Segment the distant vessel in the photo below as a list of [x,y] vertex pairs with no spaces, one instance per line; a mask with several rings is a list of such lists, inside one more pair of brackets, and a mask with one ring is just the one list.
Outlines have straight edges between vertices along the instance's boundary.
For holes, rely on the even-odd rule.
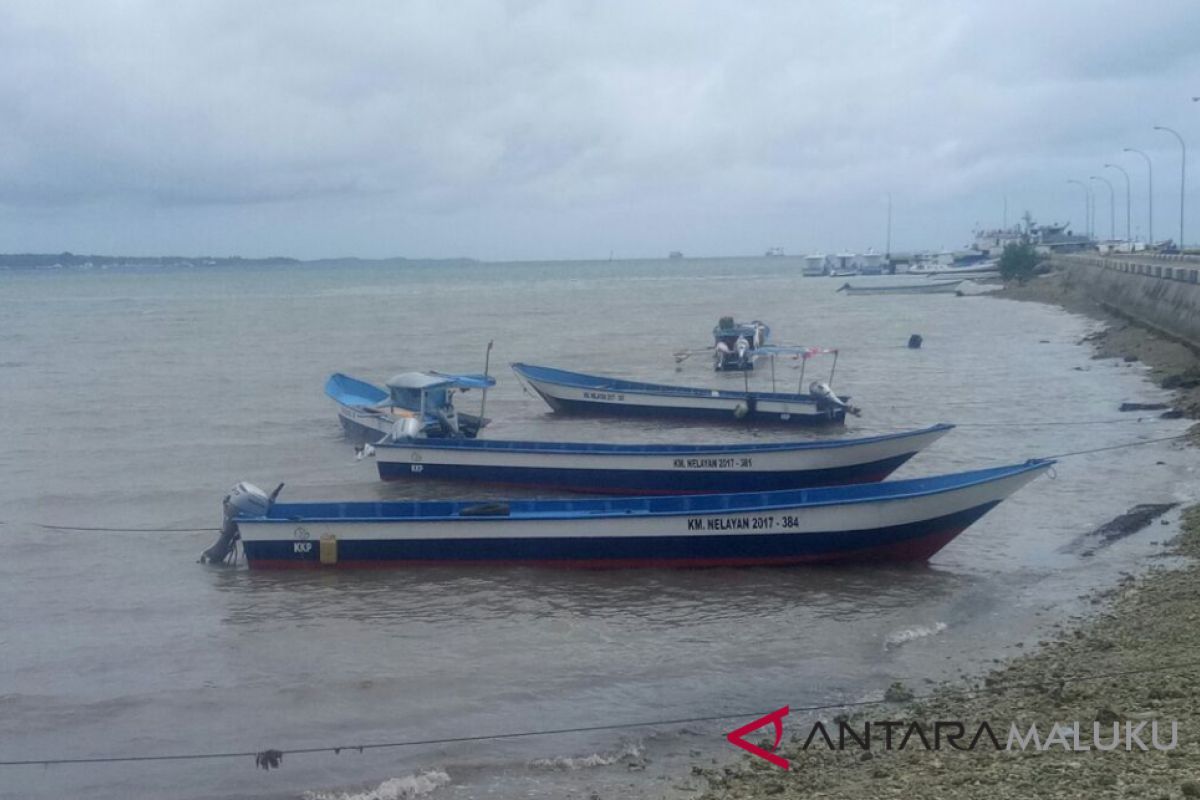
[[956,293],[960,284],[965,281],[960,280],[954,280],[918,282],[890,285],[881,285],[861,284],[853,287],[849,282],[845,284],[836,291],[843,292],[849,295],[939,294],[949,294]]
[[816,277],[829,274],[829,269],[826,255],[817,253],[819,254],[811,254],[804,257],[804,266],[802,272],[803,276],[810,277]]
[[780,257],[784,256],[784,252],[782,247],[770,247],[765,253],[765,257]]
[[669,259],[681,259],[684,257],[682,252],[676,250],[674,251],[670,251],[669,255]]
[[849,277],[859,274],[857,259],[857,255],[850,252],[842,252],[831,257],[833,263],[829,274],[835,277]]
[[869,250],[859,257],[859,272],[864,275],[878,275],[883,273],[885,267],[883,255]]

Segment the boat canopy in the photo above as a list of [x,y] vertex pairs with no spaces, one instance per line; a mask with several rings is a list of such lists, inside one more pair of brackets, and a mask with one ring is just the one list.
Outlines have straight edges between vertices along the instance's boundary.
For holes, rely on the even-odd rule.
[[407,372],[396,375],[387,381],[386,385],[392,389],[425,390],[436,388],[451,388],[463,390],[474,388],[488,388],[495,385],[495,380],[489,376],[480,374],[451,374],[432,371],[423,372]]
[[810,346],[789,346],[765,345],[757,349],[758,354],[774,356],[790,356],[804,360],[808,359],[817,355],[837,354],[839,349]]

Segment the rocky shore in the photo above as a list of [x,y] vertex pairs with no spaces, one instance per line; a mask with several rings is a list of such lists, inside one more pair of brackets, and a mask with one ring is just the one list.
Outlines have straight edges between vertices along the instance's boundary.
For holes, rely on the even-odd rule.
[[1086,315],[1106,323],[1106,329],[1090,339],[1097,359],[1112,358],[1143,362],[1150,370],[1148,378],[1176,394],[1174,406],[1183,416],[1200,420],[1200,355],[1186,346],[1133,323],[1088,297],[1082,286],[1076,285],[1065,273],[1056,271],[1038,277],[1023,285],[1011,284],[990,296],[1014,300],[1052,303],[1073,312]]
[[[1138,579],[1128,575],[1120,584],[1093,597],[1098,612],[1086,621],[1056,629],[1056,635],[971,685],[945,685],[928,694],[914,694],[920,687],[892,686],[885,704],[864,707],[848,717],[831,712],[820,720],[833,745],[838,743],[839,722],[861,739],[868,722],[873,736],[868,749],[847,736],[844,749],[830,747],[811,721],[789,717],[784,741],[774,753],[789,761],[787,771],[749,754],[728,766],[694,770],[709,783],[702,799],[899,797],[912,798],[1200,798],[1200,560],[1200,505],[1184,511],[1180,534],[1170,546],[1187,563],[1179,568],[1157,567]],[[992,295],[1006,299],[1048,302],[1106,321],[1108,328],[1090,339],[1098,357],[1143,361],[1149,368],[1149,378],[1175,392],[1172,415],[1200,418],[1200,358],[1186,347],[1131,324],[1094,303],[1057,272]],[[954,722],[964,725],[967,745],[986,723],[996,742],[981,734],[972,750],[950,746],[944,732],[956,730]],[[1014,724],[1022,737],[1035,725],[1042,745],[1009,746]],[[774,738],[769,723],[746,739],[769,750]],[[891,747],[886,746],[884,722],[893,721]],[[1114,742],[1114,731],[1122,738],[1114,751],[1096,749]],[[1175,741],[1172,748],[1156,749],[1150,733],[1154,728],[1160,746]],[[937,721],[952,723],[935,739]],[[1177,722],[1177,736],[1172,740],[1171,722]]]

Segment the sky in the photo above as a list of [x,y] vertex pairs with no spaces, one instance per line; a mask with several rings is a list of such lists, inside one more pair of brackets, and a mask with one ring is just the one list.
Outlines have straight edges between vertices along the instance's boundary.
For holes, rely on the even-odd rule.
[[[1154,164],[1154,238],[1179,237],[1181,145],[1154,125],[1174,127],[1196,150],[1190,187],[1200,184],[1200,51],[1200,2],[1185,0],[1142,3],[1095,0],[864,0],[719,2],[712,0],[483,1],[105,0],[55,2],[10,0],[0,7],[0,251],[157,255],[454,258],[521,260],[743,255],[781,246],[788,253],[886,250],[890,195],[892,251],[964,246],[975,228],[1013,224],[1026,209],[1039,221],[1085,226],[1086,183],[1095,195],[1097,234],[1110,234],[1109,180],[1115,188],[1116,236],[1125,233],[1125,178],[1110,162],[1131,176],[1132,233],[1147,238],[1147,164],[1128,147],[1142,149]],[[1200,190],[1187,193],[1186,239],[1200,243]]]

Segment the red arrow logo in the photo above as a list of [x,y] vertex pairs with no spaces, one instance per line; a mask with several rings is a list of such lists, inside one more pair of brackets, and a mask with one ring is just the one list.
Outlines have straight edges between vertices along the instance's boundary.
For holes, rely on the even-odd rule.
[[787,760],[745,740],[744,736],[766,726],[769,722],[774,725],[775,739],[774,743],[771,747],[772,751],[777,749],[782,738],[783,732],[782,718],[789,714],[789,706],[785,706],[726,734],[726,738],[732,744],[785,770],[789,770],[790,766]]

